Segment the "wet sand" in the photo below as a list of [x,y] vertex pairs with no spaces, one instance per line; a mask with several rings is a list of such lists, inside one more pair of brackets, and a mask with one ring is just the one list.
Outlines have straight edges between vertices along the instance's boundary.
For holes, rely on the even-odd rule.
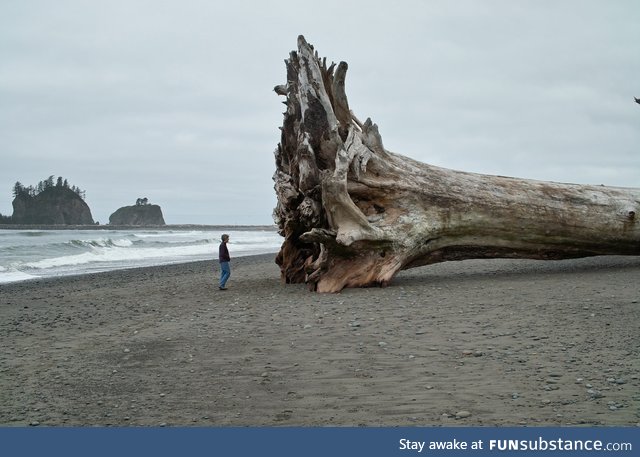
[[326,426],[513,425],[517,426],[596,425],[636,426],[640,424],[640,257],[602,257],[565,261],[487,260],[444,263],[402,272],[388,288],[352,289],[325,295],[309,292],[304,285],[282,285],[273,255],[233,259],[228,291],[218,291],[216,265],[211,261],[0,285],[0,425],[229,426]]

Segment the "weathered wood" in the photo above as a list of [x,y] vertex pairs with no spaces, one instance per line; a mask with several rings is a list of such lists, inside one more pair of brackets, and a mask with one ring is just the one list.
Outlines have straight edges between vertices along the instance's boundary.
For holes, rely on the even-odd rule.
[[338,292],[341,288],[388,284],[400,270],[444,261],[477,258],[514,258],[557,259],[609,254],[640,255],[640,228],[637,215],[640,210],[640,189],[555,183],[454,171],[418,162],[385,149],[377,126],[368,119],[362,124],[350,111],[345,89],[347,63],[327,67],[301,35],[297,47],[287,61],[287,84],[275,87],[276,93],[287,97],[280,143],[275,153],[276,171],[274,178],[278,201],[274,217],[285,240],[277,258],[284,281],[293,283],[306,282],[318,292]]

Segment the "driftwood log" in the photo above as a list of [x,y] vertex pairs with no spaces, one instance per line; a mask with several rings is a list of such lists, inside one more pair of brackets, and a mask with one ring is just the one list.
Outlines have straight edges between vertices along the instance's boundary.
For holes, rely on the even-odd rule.
[[297,49],[286,62],[288,83],[274,87],[276,93],[287,97],[281,139],[275,152],[276,170],[274,177],[277,200],[274,217],[284,241],[276,260],[286,283],[306,283],[319,292],[337,292],[345,288],[388,284],[400,270],[445,261],[479,258],[511,258],[560,259],[609,254],[640,255],[640,189],[556,183],[477,174],[446,169],[418,162],[385,149],[377,126],[368,119],[362,124],[351,111],[345,90],[346,63],[328,65],[300,35]]

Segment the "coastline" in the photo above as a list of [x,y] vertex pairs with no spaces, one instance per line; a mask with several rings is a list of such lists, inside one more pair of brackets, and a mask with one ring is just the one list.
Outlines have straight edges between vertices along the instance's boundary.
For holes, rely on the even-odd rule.
[[[135,282],[149,277],[164,276],[180,276],[186,274],[215,274],[217,260],[198,260],[158,265],[126,268],[86,273],[70,274],[57,276],[39,277],[23,281],[4,283],[0,283],[0,290],[7,294],[19,291],[27,291],[41,288],[46,289],[50,287],[66,287],[70,284],[97,281],[101,283],[120,282]],[[235,267],[243,267],[250,262],[267,263],[271,260],[275,259],[276,253],[263,254],[234,257],[233,262]]]
[[488,260],[450,262],[404,271],[387,288],[349,289],[337,294],[311,294],[304,285],[282,285],[274,254],[234,258],[228,292],[217,290],[217,264],[206,261],[43,279],[0,286],[0,361],[0,425],[110,426],[361,426],[474,425],[521,426],[594,425],[637,426],[640,422],[640,303],[640,257],[598,257],[562,261]]
[[29,230],[0,230],[0,284],[31,280],[45,277],[91,273],[118,269],[207,260],[215,257],[221,233],[232,233],[234,256],[252,255],[279,251],[282,240],[275,227],[261,226],[216,227],[212,226],[182,225],[172,226],[153,228],[89,230],[70,229],[66,230],[39,230],[30,225]]

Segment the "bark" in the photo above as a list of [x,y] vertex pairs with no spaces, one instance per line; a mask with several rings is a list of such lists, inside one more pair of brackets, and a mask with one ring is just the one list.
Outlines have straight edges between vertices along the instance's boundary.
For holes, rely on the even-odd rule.
[[275,92],[286,97],[281,140],[275,152],[276,170],[274,178],[278,202],[273,216],[285,240],[276,260],[286,283],[307,282],[314,291],[337,292],[344,288],[388,284],[400,270],[445,261],[478,258],[513,258],[558,259],[609,254],[640,255],[640,227],[636,215],[640,209],[640,189],[556,183],[477,174],[446,169],[418,162],[385,149],[377,126],[369,119],[361,123],[350,109],[345,89],[346,63],[328,65],[300,35],[297,52],[293,51],[287,61],[287,83],[276,87]]

